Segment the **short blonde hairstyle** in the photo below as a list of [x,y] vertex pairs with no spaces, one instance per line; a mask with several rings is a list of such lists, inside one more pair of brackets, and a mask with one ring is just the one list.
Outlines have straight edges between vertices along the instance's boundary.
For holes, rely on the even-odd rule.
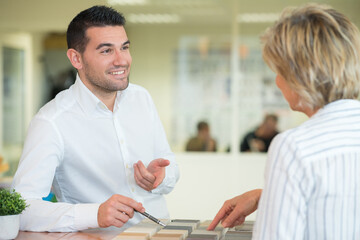
[[358,28],[345,16],[328,6],[317,4],[308,4],[298,8],[288,8],[283,11],[279,20],[275,25],[267,30],[262,37],[263,47],[263,58],[270,68],[285,79],[291,89],[298,94],[301,100],[299,104],[306,106],[313,110],[318,109],[331,102],[341,99],[357,99],[359,95],[360,85],[360,36]]

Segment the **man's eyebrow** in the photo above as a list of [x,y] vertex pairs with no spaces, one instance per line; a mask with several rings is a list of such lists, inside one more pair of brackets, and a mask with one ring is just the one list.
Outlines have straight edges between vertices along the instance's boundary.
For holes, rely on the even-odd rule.
[[103,47],[110,47],[114,45],[110,43],[103,43],[99,44],[96,48],[96,50],[97,50]]
[[[97,50],[103,47],[109,47],[114,46],[114,44],[108,43],[103,43],[99,44],[96,48],[96,50]],[[122,44],[122,46],[130,44],[130,41],[128,40],[126,41]]]
[[130,44],[130,41],[128,40],[122,44],[123,46],[126,45]]

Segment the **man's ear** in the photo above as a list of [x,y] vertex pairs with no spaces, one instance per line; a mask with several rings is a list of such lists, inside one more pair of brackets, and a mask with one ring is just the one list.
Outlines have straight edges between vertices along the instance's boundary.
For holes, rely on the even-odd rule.
[[80,69],[82,68],[81,54],[77,51],[74,49],[71,48],[67,50],[67,56],[69,59],[71,63],[75,68],[79,70]]

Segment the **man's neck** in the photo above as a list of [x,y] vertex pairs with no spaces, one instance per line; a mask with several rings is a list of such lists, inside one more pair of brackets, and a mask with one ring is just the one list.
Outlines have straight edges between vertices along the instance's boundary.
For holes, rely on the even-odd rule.
[[113,111],[116,97],[117,95],[117,91],[106,92],[104,91],[99,91],[98,89],[94,88],[92,84],[91,84],[87,81],[82,80],[81,76],[80,75],[80,79],[83,83],[98,99],[105,104],[110,111]]
[[98,95],[94,93],[99,99],[101,101],[105,104],[110,111],[113,111],[116,97],[117,93],[115,91],[114,93],[108,94],[105,96],[100,96],[98,93]]

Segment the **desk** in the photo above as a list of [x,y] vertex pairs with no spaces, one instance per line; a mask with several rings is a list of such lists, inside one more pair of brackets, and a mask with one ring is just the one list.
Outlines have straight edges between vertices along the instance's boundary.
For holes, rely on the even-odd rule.
[[16,239],[17,240],[58,240],[56,239],[66,240],[110,240],[117,236],[123,230],[119,229],[110,229],[112,230],[104,229],[90,229],[92,230],[87,230],[79,232],[58,232],[54,233],[42,232],[32,232],[20,231]]
[[[189,235],[183,236],[176,236],[180,239],[184,239],[186,237],[193,239],[199,239],[196,236],[202,235],[201,239],[228,239],[230,240],[234,239],[251,240],[254,221],[246,221],[240,226],[229,229],[223,229],[220,225],[212,232],[205,231],[212,220],[201,222],[198,220],[179,219],[166,222],[167,227],[161,228],[148,219],[145,219],[137,225],[135,225],[125,230],[122,228],[111,227],[104,229],[100,228],[87,230],[78,232],[59,232],[55,233],[41,232],[32,232],[20,231],[16,239],[14,240],[58,240],[56,239],[65,240],[111,240],[117,236],[122,232],[135,233],[150,233],[151,239],[165,230],[170,235],[171,231],[177,231],[186,229],[186,234],[189,229]],[[172,234],[178,235],[178,232]],[[203,237],[207,235],[207,238]]]

